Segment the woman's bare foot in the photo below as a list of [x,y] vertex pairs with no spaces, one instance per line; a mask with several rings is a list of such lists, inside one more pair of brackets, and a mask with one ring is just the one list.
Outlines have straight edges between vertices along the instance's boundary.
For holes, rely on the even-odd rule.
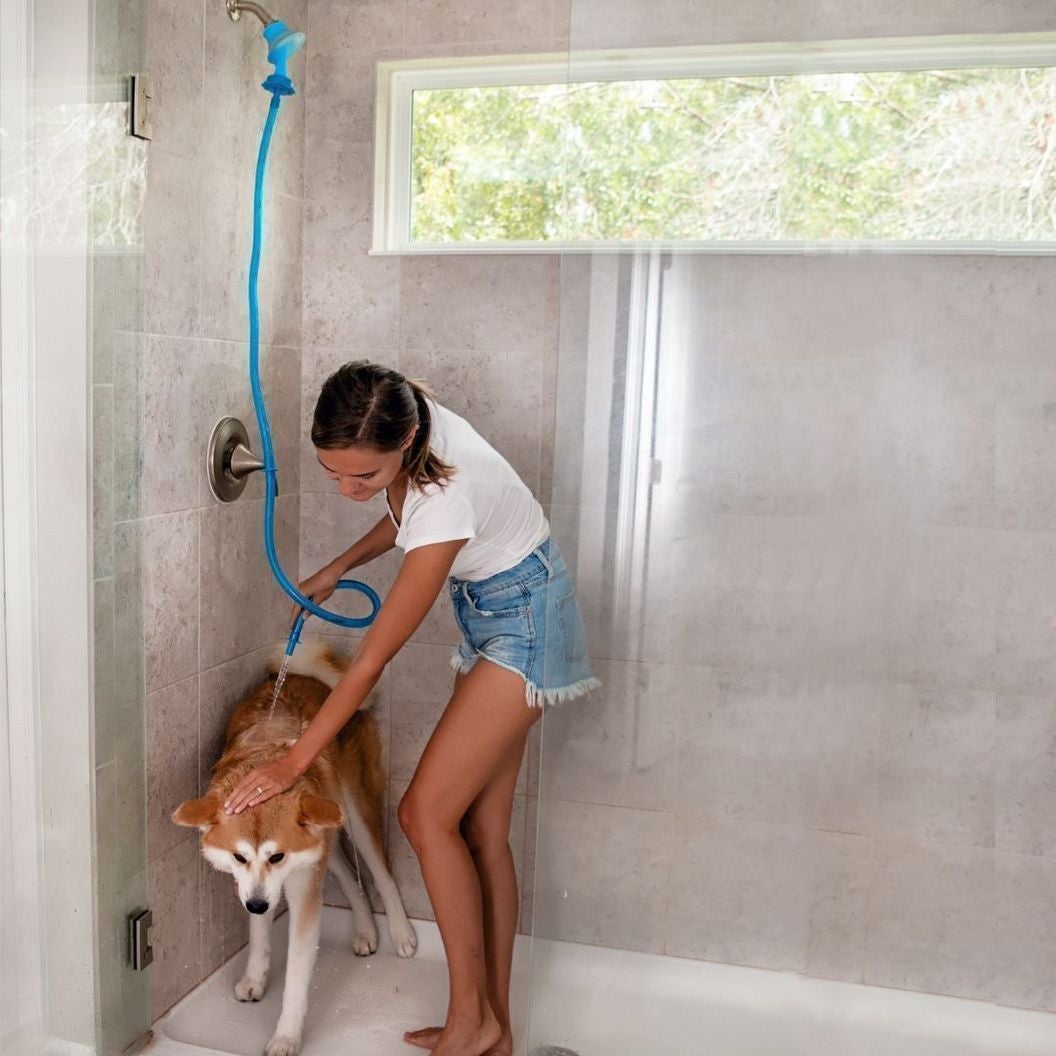
[[[444,1027],[429,1027],[405,1032],[404,1040],[413,1045],[426,1049],[433,1049]],[[484,1056],[512,1056],[513,1052],[512,1033],[504,1031],[497,1043],[487,1050]]]
[[444,1028],[442,1027],[429,1027],[405,1032],[403,1038],[407,1043],[426,1049],[432,1049],[436,1043]]
[[513,1056],[513,1046],[512,1035],[509,1031],[504,1031],[497,1043],[487,1050],[484,1056]]
[[[434,1050],[436,1056],[512,1056],[512,1040],[502,1029],[497,1019],[489,1012],[488,1017],[480,1025],[458,1028],[446,1026],[424,1028],[405,1032],[404,1040],[419,1047]],[[502,1047],[507,1038],[510,1043],[508,1048]]]

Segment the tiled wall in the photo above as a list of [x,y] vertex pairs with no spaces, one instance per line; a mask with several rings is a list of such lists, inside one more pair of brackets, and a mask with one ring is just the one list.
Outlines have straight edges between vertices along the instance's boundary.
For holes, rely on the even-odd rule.
[[[248,382],[246,283],[251,227],[252,178],[258,139],[270,96],[258,86],[270,69],[254,18],[231,24],[221,0],[150,0],[147,67],[154,80],[154,137],[150,146],[144,256],[98,263],[99,298],[111,286],[110,311],[97,312],[95,377],[97,669],[109,679],[98,700],[100,797],[110,794],[121,831],[100,834],[100,858],[130,830],[145,833],[145,843],[125,840],[129,868],[148,860],[143,893],[153,909],[152,1009],[155,1015],[165,1010],[246,941],[245,915],[224,879],[200,861],[197,833],[169,821],[175,805],[204,791],[231,706],[264,672],[264,652],[280,635],[287,607],[267,568],[262,544],[263,492],[259,476],[231,506],[212,499],[204,472],[207,439],[217,419],[226,413],[241,417],[259,451]],[[278,548],[288,568],[296,572],[300,507],[296,437],[300,398],[304,92],[284,101],[269,164],[261,293],[263,378],[281,472],[277,517]],[[270,5],[294,27],[307,21],[303,0]],[[146,791],[137,803],[135,772],[146,758]],[[138,287],[142,297],[128,304],[127,292]]]

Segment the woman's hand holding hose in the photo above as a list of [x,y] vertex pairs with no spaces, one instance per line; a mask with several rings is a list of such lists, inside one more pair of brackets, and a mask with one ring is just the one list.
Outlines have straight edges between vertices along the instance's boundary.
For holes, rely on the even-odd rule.
[[[309,578],[300,583],[298,588],[301,593],[320,606],[335,592],[338,582],[346,570],[331,562],[319,570]],[[295,603],[291,609],[291,626],[295,623],[302,607]]]

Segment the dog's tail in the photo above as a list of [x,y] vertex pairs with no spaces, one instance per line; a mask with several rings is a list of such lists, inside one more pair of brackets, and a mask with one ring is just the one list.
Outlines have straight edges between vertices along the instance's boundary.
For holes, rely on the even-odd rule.
[[[290,659],[288,673],[315,678],[333,690],[348,667],[348,660],[335,653],[323,640],[312,637],[304,637],[295,649]],[[268,669],[271,674],[277,673],[284,657],[285,643],[277,643],[268,662]]]

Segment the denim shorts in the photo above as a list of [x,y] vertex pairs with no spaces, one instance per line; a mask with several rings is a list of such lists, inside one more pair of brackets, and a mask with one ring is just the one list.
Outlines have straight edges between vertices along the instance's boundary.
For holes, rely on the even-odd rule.
[[542,707],[578,697],[601,685],[591,672],[583,619],[573,584],[557,542],[550,537],[515,566],[477,582],[449,577],[454,613],[464,638],[450,664],[461,673],[468,672],[480,656],[525,678],[525,694],[528,705]]

